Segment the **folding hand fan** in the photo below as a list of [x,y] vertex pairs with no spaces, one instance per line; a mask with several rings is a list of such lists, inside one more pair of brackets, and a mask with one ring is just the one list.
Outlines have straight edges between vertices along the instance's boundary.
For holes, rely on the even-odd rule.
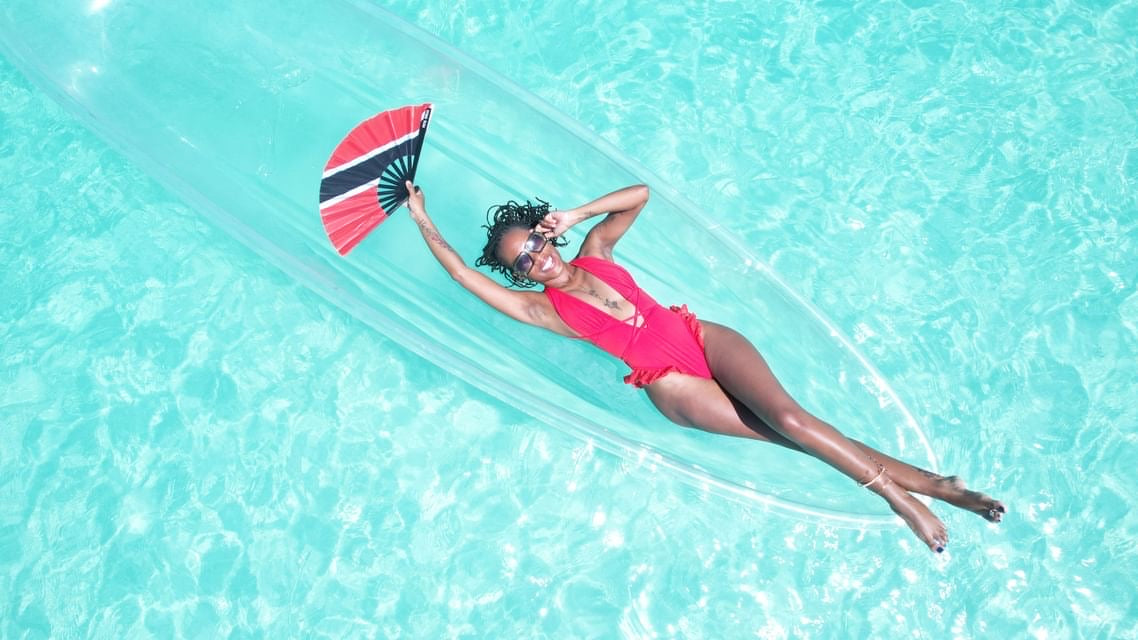
[[432,108],[430,103],[382,112],[360,123],[337,146],[325,167],[320,188],[320,212],[325,229],[333,245],[341,255],[345,255],[407,200],[409,194],[403,182],[414,179]]

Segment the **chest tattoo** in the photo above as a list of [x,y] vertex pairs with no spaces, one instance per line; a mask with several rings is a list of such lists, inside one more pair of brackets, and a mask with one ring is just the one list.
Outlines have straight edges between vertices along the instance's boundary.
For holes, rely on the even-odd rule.
[[602,295],[594,288],[590,287],[587,291],[587,294],[601,301],[604,306],[611,309],[616,310],[620,310],[620,305],[619,301],[610,299]]

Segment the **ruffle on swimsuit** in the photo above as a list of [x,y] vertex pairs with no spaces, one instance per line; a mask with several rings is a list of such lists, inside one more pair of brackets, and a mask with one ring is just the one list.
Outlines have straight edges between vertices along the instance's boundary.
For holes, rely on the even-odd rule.
[[584,339],[625,362],[632,370],[623,380],[637,387],[644,387],[673,372],[710,379],[712,375],[705,356],[702,327],[695,315],[684,305],[665,308],[638,287],[626,269],[601,258],[585,256],[574,259],[570,264],[584,269],[610,286],[634,306],[634,315],[622,321],[583,300],[552,287],[546,287],[545,293],[561,319]]
[[634,367],[630,373],[624,377],[624,382],[642,388],[670,373],[676,372],[708,378],[712,377],[706,361],[703,328],[695,314],[689,311],[686,304],[678,306],[672,304],[668,309],[679,316],[686,325],[697,346],[703,368],[697,371],[695,367],[683,367],[676,365],[671,365],[660,368],[652,368]]

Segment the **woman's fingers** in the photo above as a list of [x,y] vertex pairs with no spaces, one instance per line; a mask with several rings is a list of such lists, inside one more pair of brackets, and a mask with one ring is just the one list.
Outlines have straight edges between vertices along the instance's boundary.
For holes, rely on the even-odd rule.
[[557,237],[570,227],[563,218],[563,212],[558,211],[549,213],[535,224],[535,229],[546,237],[549,238]]
[[408,192],[407,206],[414,214],[418,210],[422,209],[424,205],[424,197],[420,188],[408,180],[404,182]]

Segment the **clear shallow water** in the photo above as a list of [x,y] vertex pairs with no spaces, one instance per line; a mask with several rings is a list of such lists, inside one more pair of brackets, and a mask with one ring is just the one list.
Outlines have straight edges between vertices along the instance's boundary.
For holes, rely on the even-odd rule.
[[757,19],[730,5],[686,14],[653,7],[565,5],[542,15],[504,10],[492,16],[419,4],[399,10],[556,104],[724,216],[722,220],[856,338],[930,430],[943,465],[1008,500],[1016,512],[1000,530],[941,508],[954,537],[947,558],[931,559],[901,531],[830,530],[704,500],[666,475],[651,475],[534,424],[318,302],[169,198],[4,66],[1,157],[4,167],[3,447],[0,558],[6,635],[186,635],[575,636],[852,636],[1134,635],[1133,463],[1135,311],[1135,93],[1133,9],[915,8],[770,7]]

